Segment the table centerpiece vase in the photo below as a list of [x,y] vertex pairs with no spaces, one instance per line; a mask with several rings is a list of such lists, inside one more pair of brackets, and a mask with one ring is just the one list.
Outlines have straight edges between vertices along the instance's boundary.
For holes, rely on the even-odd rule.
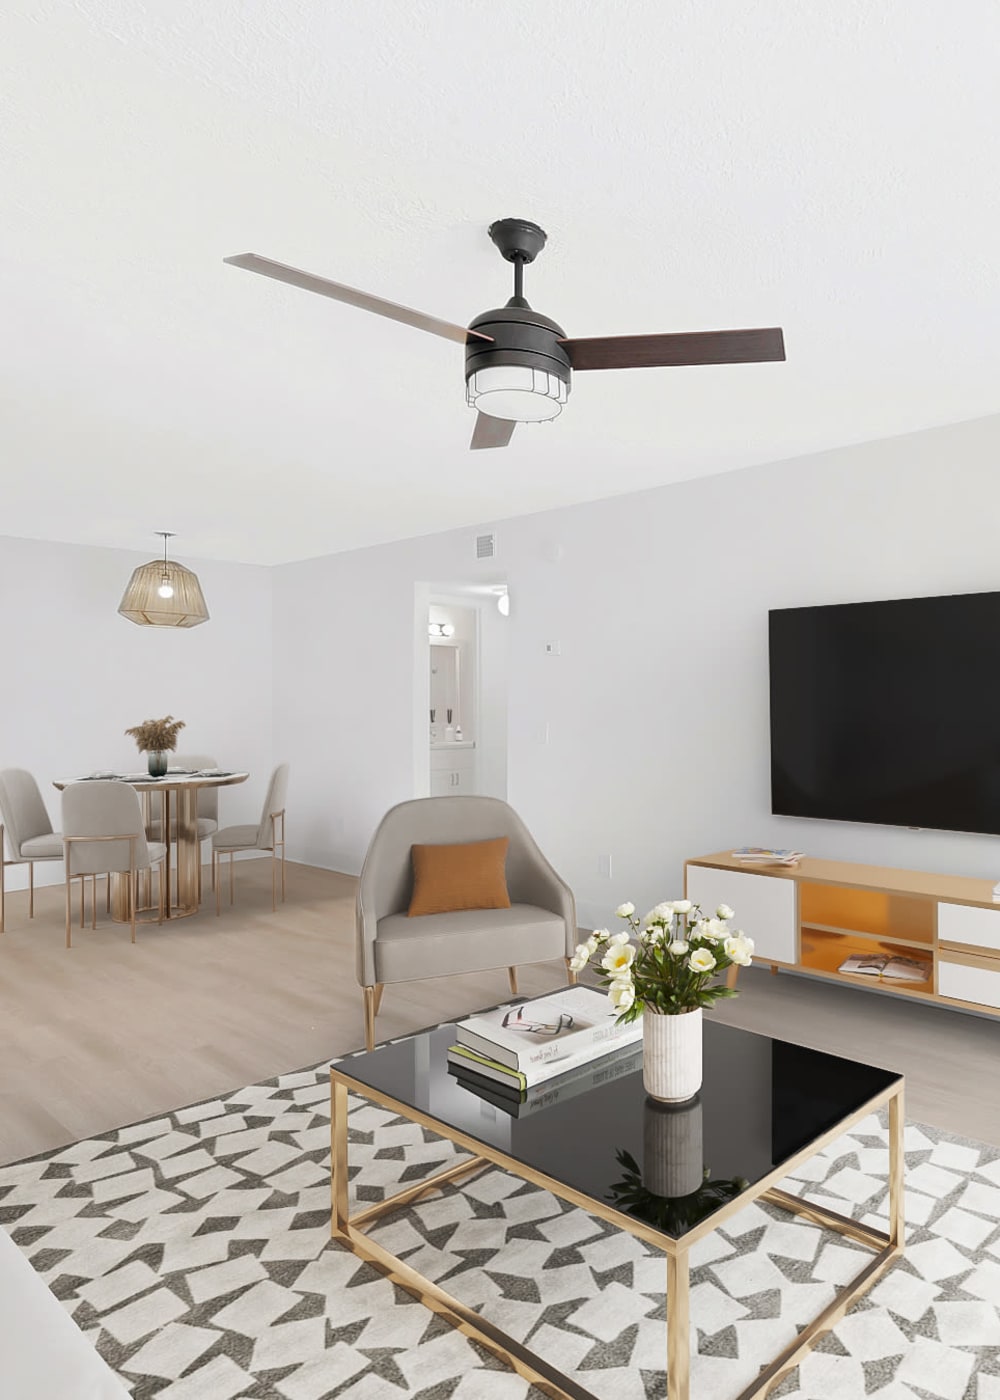
[[659,903],[640,920],[631,901],[620,905],[615,913],[629,928],[613,934],[607,929],[595,929],[586,942],[577,946],[569,966],[578,973],[591,964],[606,987],[619,1024],[643,1017],[643,1085],[651,1098],[664,1103],[683,1103],[697,1094],[702,1082],[702,1010],[721,998],[736,995],[736,989],[712,980],[734,965],[747,966],[752,962],[753,940],[729,925],[735,911],[722,903],[713,917],[704,917],[699,906],[686,899]]

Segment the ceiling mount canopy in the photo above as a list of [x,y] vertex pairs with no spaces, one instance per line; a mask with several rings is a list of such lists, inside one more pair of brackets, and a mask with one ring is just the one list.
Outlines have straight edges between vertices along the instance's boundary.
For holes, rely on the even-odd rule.
[[168,558],[167,543],[173,532],[157,531],[163,539],[163,558],[152,560],[134,570],[118,608],[120,614],[137,625],[180,628],[191,628],[209,619],[209,614],[198,578],[192,571]]
[[489,237],[514,269],[514,293],[504,307],[479,314],[467,328],[252,253],[230,256],[225,262],[466,345],[466,400],[478,413],[470,445],[472,449],[504,447],[510,442],[516,424],[554,420],[568,401],[572,371],[752,363],[785,360],[783,331],[776,327],[741,330],[570,338],[553,319],[534,311],[523,295],[523,271],[543,249],[548,238],[538,224],[526,219],[506,218],[489,225]]

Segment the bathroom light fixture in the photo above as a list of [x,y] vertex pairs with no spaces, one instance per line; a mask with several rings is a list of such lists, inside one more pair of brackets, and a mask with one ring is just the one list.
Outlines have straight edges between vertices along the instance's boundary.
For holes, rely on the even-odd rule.
[[510,612],[510,599],[507,587],[505,586],[496,590],[496,600],[497,608],[502,616],[508,617]]
[[163,539],[163,558],[152,560],[134,570],[118,608],[120,614],[138,625],[191,628],[207,620],[209,615],[197,576],[189,569],[167,558],[167,542],[173,532],[157,531]]
[[433,638],[449,638],[453,636],[455,629],[452,623],[432,622],[428,623],[429,636]]

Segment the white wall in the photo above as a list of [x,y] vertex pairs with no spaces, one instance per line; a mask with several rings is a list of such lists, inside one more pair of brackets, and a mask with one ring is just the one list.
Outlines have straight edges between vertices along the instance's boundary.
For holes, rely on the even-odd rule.
[[[211,613],[209,622],[190,630],[138,627],[115,611],[132,570],[153,555],[0,537],[0,599],[4,600],[0,674],[0,767],[25,767],[35,774],[55,827],[59,830],[59,797],[51,780],[104,768],[135,770],[145,763],[123,730],[147,718],[172,714],[186,722],[177,750],[214,754],[222,765],[250,770],[249,782],[220,793],[220,821],[225,824],[258,819],[273,753],[271,579],[268,568],[193,560]],[[6,872],[9,889],[26,885],[26,867],[13,867]],[[61,880],[61,868],[36,866],[39,882]]]
[[[1000,588],[1000,418],[991,418],[500,523],[497,559],[482,568],[502,568],[511,586],[508,795],[577,893],[582,923],[605,922],[622,898],[643,906],[680,892],[683,859],[745,842],[795,844],[817,855],[1000,878],[1000,839],[776,818],[769,814],[766,615],[770,607]],[[475,576],[474,536],[492,522],[481,526],[275,569],[276,746],[291,759],[296,784],[288,832],[294,857],[356,872],[371,832],[386,807],[413,794],[415,581]],[[613,879],[599,876],[599,856],[613,857]],[[561,655],[545,655],[545,640],[559,641]]]

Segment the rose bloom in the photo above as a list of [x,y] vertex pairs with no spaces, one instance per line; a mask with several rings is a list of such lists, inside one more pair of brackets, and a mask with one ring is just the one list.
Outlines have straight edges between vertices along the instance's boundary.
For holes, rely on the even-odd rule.
[[702,973],[711,972],[716,966],[716,959],[708,949],[702,948],[694,950],[688,961],[688,966],[693,972]]
[[716,917],[722,920],[727,920],[734,917],[734,910],[726,904],[720,904],[717,908],[716,913]]
[[674,956],[683,956],[689,952],[690,946],[688,942],[681,940],[674,940],[668,946],[668,952]]
[[635,910],[635,905],[631,902],[625,902],[618,906],[615,912],[617,917],[622,918],[628,918],[634,914]]
[[709,941],[716,942],[727,936],[728,930],[724,921],[716,918],[704,921],[704,926],[699,925],[699,931],[703,937]]
[[609,988],[608,995],[612,1006],[616,1011],[621,1012],[628,1010],[635,1002],[635,990],[631,981],[622,979],[612,982]]
[[673,901],[672,908],[675,913],[680,914],[688,913],[693,908],[691,900],[683,899],[684,900]]

